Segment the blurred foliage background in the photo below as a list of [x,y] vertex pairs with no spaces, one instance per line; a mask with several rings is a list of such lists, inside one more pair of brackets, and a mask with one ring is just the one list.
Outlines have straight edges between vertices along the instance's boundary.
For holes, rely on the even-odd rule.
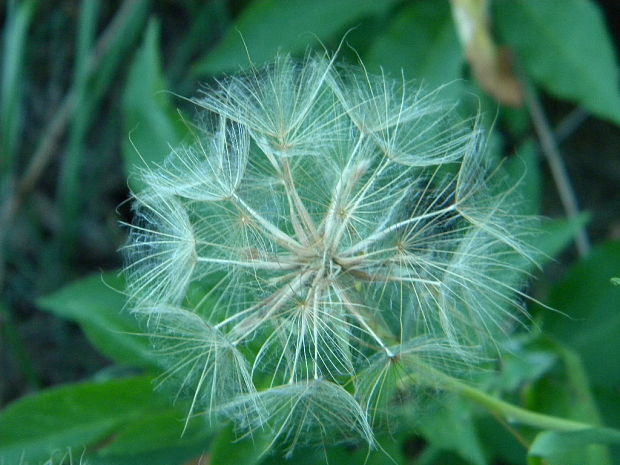
[[[336,51],[340,45],[339,59],[423,83],[430,88],[442,87],[444,98],[457,100],[464,116],[482,110],[490,135],[489,156],[505,159],[505,168],[513,172],[528,212],[549,217],[537,245],[551,256],[528,292],[562,313],[532,307],[535,330],[515,336],[495,375],[488,378],[488,389],[529,409],[620,428],[620,289],[610,279],[620,276],[620,99],[617,52],[620,41],[620,6],[616,0],[227,0],[193,1],[8,0],[1,3],[2,39],[0,85],[0,408],[0,464],[38,463],[52,456],[60,464],[70,448],[90,464],[278,463],[279,455],[261,455],[261,440],[230,442],[236,437],[229,428],[214,430],[195,418],[182,437],[183,401],[174,405],[151,388],[158,368],[145,340],[129,335],[140,330],[123,309],[119,248],[126,238],[118,220],[130,221],[129,190],[132,166],[163,161],[171,146],[182,140],[194,111],[185,99],[218,76],[270,60],[279,50],[301,56],[310,49]],[[460,398],[445,396],[440,404],[417,410],[381,444],[395,463],[429,464],[620,464],[618,449],[588,445],[608,441],[603,438],[544,436],[488,416]],[[386,454],[352,446],[299,454],[294,463],[389,463]]]

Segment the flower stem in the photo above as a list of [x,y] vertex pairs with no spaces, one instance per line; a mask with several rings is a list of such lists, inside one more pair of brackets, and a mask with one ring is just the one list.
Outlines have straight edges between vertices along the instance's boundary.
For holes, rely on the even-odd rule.
[[546,430],[565,431],[573,431],[593,428],[596,426],[585,423],[530,411],[526,409],[519,407],[497,398],[453,378],[444,375],[440,383],[440,387],[460,395],[482,406],[488,410],[504,417],[508,420]]
[[408,380],[413,384],[430,387],[459,395],[476,403],[491,412],[503,417],[510,422],[518,423],[545,430],[562,431],[567,432],[597,428],[601,428],[601,426],[535,412],[517,406],[493,396],[451,376],[433,368],[422,361],[416,360],[416,369],[417,373],[425,373],[424,376],[409,375]]
[[[576,196],[561,154],[547,119],[542,105],[533,86],[529,82],[523,74],[522,79],[524,86],[524,93],[526,105],[539,138],[542,152],[546,158],[559,194],[561,202],[569,219],[575,219],[579,213],[579,208]],[[584,257],[590,253],[591,245],[585,227],[581,227],[577,232],[575,239],[576,246],[579,256]]]

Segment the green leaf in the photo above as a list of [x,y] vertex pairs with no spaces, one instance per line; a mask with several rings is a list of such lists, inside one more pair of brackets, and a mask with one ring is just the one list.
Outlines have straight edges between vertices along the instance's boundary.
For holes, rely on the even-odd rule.
[[21,460],[30,461],[40,460],[49,456],[53,451],[70,447],[78,450],[112,435],[116,428],[130,421],[141,417],[145,412],[165,404],[153,391],[150,378],[139,377],[111,381],[104,383],[86,383],[57,388],[19,399],[0,412],[0,463],[17,463]]
[[420,422],[419,428],[422,435],[429,441],[437,447],[449,450],[459,455],[473,465],[485,465],[487,462],[484,455],[482,445],[478,437],[477,429],[473,417],[471,403],[458,396],[449,395],[444,397],[438,411],[424,417]]
[[135,455],[158,451],[165,447],[166,449],[179,448],[197,448],[202,449],[208,445],[209,439],[213,432],[207,420],[196,415],[186,423],[186,417],[182,415],[181,408],[176,409],[154,410],[149,412],[130,424],[118,430],[113,441],[99,451],[99,456],[112,456]]
[[480,440],[489,456],[494,458],[493,464],[525,465],[526,459],[524,456],[524,446],[520,441],[523,437],[514,435],[514,430],[509,429],[499,423],[497,418],[492,415],[484,415],[477,418],[476,422],[480,436]]
[[[464,56],[455,31],[448,2],[426,2],[413,2],[396,15],[388,29],[377,37],[365,58],[365,65],[372,70],[382,68],[396,76],[403,71],[406,78],[419,80],[433,89],[445,84],[453,82],[460,78],[464,62]],[[463,89],[456,83],[452,83],[442,95],[456,99]]]
[[620,287],[611,285],[610,279],[618,274],[620,267],[620,240],[600,246],[594,250],[588,258],[572,267],[563,280],[553,288],[546,303],[563,313],[545,312],[545,330],[576,350],[580,354],[591,380],[594,385],[609,386],[620,385],[620,348],[617,343],[620,332]]
[[84,464],[76,464],[77,459],[74,455],[74,463],[62,464],[63,465],[140,465],[144,464],[153,465],[192,465],[196,464],[201,465],[205,462],[203,458],[200,462],[204,448],[197,445],[189,447],[173,447],[171,448],[163,447],[156,450],[137,454],[115,455],[87,454],[84,458]]
[[[178,144],[186,132],[182,119],[170,104],[170,94],[165,92],[166,88],[160,64],[159,49],[159,24],[153,20],[148,25],[141,48],[138,50],[131,66],[123,98],[123,108],[125,128],[130,138],[123,143],[123,155],[127,174],[131,176],[135,168],[162,162],[170,152],[170,147]],[[142,186],[137,178],[130,177],[130,185],[133,190],[139,190]]]
[[213,430],[203,418],[193,417],[185,428],[185,406],[172,408],[167,400],[153,393],[152,378],[141,377],[98,383],[86,383],[54,389],[21,399],[0,412],[0,463],[17,463],[15,456],[28,463],[47,458],[53,453],[72,453],[74,460],[81,455],[89,465],[130,465],[146,463],[153,465],[180,465],[195,457],[200,456],[208,446]]
[[[589,257],[571,268],[562,281],[552,289],[547,303],[560,312],[544,311],[544,329],[575,351],[564,348],[562,352],[567,374],[567,380],[548,380],[546,385],[538,386],[536,390],[537,403],[541,407],[595,424],[601,421],[595,404],[596,400],[609,424],[618,424],[618,414],[614,412],[616,394],[610,398],[608,394],[616,390],[620,379],[620,351],[617,346],[617,336],[620,332],[620,318],[618,312],[618,303],[620,299],[620,289],[612,285],[610,280],[620,268],[620,242],[611,242],[595,249]],[[582,453],[572,449],[568,457],[562,457],[553,463],[565,464],[572,463],[605,463],[606,452],[599,446],[582,447]],[[600,456],[599,462],[594,462],[595,455],[582,455],[588,453]],[[618,457],[618,447],[612,451]],[[590,383],[596,398],[590,392]]]
[[382,12],[392,4],[395,0],[312,0],[254,0],[244,9],[232,28],[227,33],[219,44],[195,65],[194,73],[199,76],[211,75],[235,70],[241,66],[247,67],[250,63],[260,64],[272,59],[278,51],[298,53],[310,45],[319,46],[321,41],[328,40],[343,34],[347,26],[355,26],[355,22],[366,16]]
[[130,313],[124,309],[125,298],[122,293],[124,288],[124,280],[116,274],[108,273],[95,275],[73,283],[54,293],[39,300],[38,305],[43,309],[80,324],[90,341],[104,354],[119,363],[131,366],[150,368],[156,367],[157,363],[151,350],[148,338],[137,335],[141,333],[140,326]]
[[210,453],[210,463],[225,465],[256,465],[262,462],[269,451],[272,445],[270,436],[265,432],[259,431],[253,432],[252,436],[240,438],[231,425],[228,425],[219,431],[214,440]]
[[[530,139],[521,145],[514,156],[508,159],[503,166],[504,172],[508,185],[514,185],[513,197],[515,203],[514,214],[530,216],[539,214],[542,191],[542,179],[539,154],[534,143]],[[564,218],[548,220],[542,220],[533,228],[532,233],[523,238],[535,249],[536,265],[541,266],[550,261],[567,247],[571,243],[578,231],[586,225],[589,219],[589,214],[583,213],[571,219]],[[535,265],[521,256],[514,265],[534,273]]]
[[529,75],[549,92],[559,98],[571,100],[583,106],[594,114],[620,124],[620,96],[618,66],[611,41],[602,16],[596,5],[588,0],[504,0],[496,3],[495,11],[500,32],[506,41],[517,53]]
[[[132,465],[139,464],[160,465],[174,465],[187,463],[191,459],[201,456],[210,445],[213,430],[205,419],[199,416],[194,416],[185,426],[186,418],[180,407],[175,409],[152,409],[134,421],[125,425],[117,430],[112,441],[88,457],[88,463],[107,465]],[[189,410],[189,405],[183,405],[184,409]]]
[[[509,183],[516,184],[514,196],[516,203],[515,213],[527,215],[539,215],[542,193],[542,180],[540,155],[534,142],[527,139],[516,151],[516,156],[512,156],[505,162],[504,171]],[[542,221],[533,235],[526,239],[539,252],[539,265],[546,263],[563,251],[571,242],[579,230],[589,222],[589,214],[583,213],[572,219],[563,218]]]
[[514,392],[523,386],[531,384],[538,380],[558,362],[559,355],[556,347],[535,333],[526,333],[513,336],[502,345],[501,369],[499,373],[489,372],[489,383],[505,392]]
[[541,265],[549,261],[563,251],[571,243],[578,231],[588,223],[590,216],[588,213],[582,213],[571,219],[565,218],[548,220],[542,223],[533,238],[532,243],[544,256],[539,259]]
[[[547,374],[545,378],[530,386],[526,392],[528,408],[551,415],[560,416],[596,426],[601,424],[601,418],[582,362],[577,353],[554,340],[546,338],[546,342],[558,355],[563,365],[562,370],[555,370]],[[552,459],[549,463],[561,465],[589,463],[587,464],[610,465],[609,452],[601,445],[587,445],[571,451],[560,459]]]
[[546,431],[539,434],[529,449],[528,459],[528,463],[532,465],[537,465],[545,463],[568,465],[582,465],[587,462],[590,465],[602,465],[610,463],[604,456],[594,461],[583,462],[581,458],[586,450],[594,444],[620,444],[620,431],[606,428],[594,428],[584,430],[569,432],[560,432]]

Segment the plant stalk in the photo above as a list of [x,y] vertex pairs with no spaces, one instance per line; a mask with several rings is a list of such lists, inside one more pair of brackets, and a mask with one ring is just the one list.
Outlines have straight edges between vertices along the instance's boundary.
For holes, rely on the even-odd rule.
[[477,389],[455,379],[451,379],[446,383],[441,386],[452,392],[456,393],[507,419],[510,422],[516,422],[524,424],[544,430],[565,431],[572,431],[595,428],[595,426],[589,424],[548,415],[535,412],[516,406]]
[[464,382],[437,370],[425,364],[421,364],[420,370],[431,375],[426,379],[422,379],[411,375],[410,379],[416,384],[422,384],[457,394],[472,401],[488,410],[504,418],[508,421],[522,424],[544,430],[563,431],[574,431],[601,428],[600,426],[531,411],[502,400],[469,385]]

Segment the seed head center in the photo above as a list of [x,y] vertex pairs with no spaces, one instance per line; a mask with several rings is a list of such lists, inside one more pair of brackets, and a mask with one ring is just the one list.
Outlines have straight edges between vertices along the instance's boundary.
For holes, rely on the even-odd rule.
[[339,264],[336,256],[330,251],[326,249],[319,249],[311,261],[310,266],[316,273],[317,278],[332,281],[336,279],[343,271],[343,267]]

